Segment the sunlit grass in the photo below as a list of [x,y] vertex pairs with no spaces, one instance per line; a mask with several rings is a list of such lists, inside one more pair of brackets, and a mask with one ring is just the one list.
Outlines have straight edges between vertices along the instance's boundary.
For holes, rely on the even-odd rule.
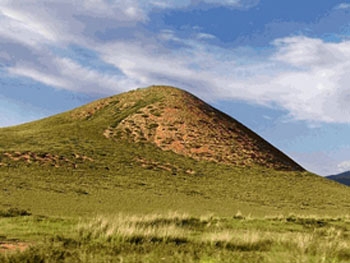
[[[70,227],[64,227],[60,233],[55,234],[50,230],[50,226],[57,229],[57,221],[48,218],[43,220],[47,227],[45,231],[40,233],[45,237],[44,243],[37,240],[26,252],[2,254],[0,262],[31,262],[35,258],[44,262],[157,262],[164,260],[168,262],[331,262],[337,263],[350,261],[350,224],[349,217],[343,217],[334,219],[330,217],[307,217],[294,215],[292,220],[287,216],[281,216],[273,218],[263,218],[245,217],[238,219],[234,216],[230,218],[216,217],[212,215],[197,217],[179,213],[164,214],[132,215],[119,214],[114,216],[97,216],[92,219],[82,219],[78,222],[70,221]],[[43,231],[43,222],[34,223],[33,216],[5,220],[14,220],[12,224],[18,224],[22,219],[26,222],[32,221],[31,230],[34,234],[39,228]],[[17,235],[29,236],[25,233],[28,229],[22,229],[22,233],[18,230]],[[310,221],[323,222],[323,224],[314,224],[310,225]],[[11,223],[4,227],[9,228]]]

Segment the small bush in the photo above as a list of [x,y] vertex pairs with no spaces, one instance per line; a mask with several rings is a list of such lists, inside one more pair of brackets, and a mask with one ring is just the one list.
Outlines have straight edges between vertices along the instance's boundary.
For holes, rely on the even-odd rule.
[[233,217],[233,219],[240,220],[246,219],[245,218],[241,212],[242,211],[238,211]]

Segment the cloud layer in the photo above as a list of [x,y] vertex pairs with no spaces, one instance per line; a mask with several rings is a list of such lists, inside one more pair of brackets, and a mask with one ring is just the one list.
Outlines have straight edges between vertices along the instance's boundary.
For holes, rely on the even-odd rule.
[[[29,1],[25,6],[16,1],[1,1],[0,6],[0,69],[14,76],[23,76],[56,88],[91,94],[109,95],[130,89],[155,84],[170,84],[187,89],[206,99],[229,99],[242,100],[268,106],[277,106],[287,110],[290,118],[311,122],[342,123],[350,123],[350,107],[348,102],[350,98],[349,78],[350,64],[350,41],[345,40],[335,43],[326,42],[320,39],[301,36],[292,36],[272,41],[268,50],[258,51],[252,47],[239,47],[231,48],[227,45],[214,45],[215,36],[196,30],[191,36],[181,37],[175,32],[168,29],[155,32],[147,29],[146,25],[150,23],[150,13],[173,9],[190,8],[199,8],[201,4],[214,5],[222,5],[233,8],[246,8],[255,5],[257,1],[230,0],[222,1],[211,0],[193,1],[188,0],[174,1],[144,1],[140,0],[116,1],[72,1],[56,1]],[[95,63],[113,70],[106,71]],[[92,62],[91,53],[96,57]],[[71,47],[80,47],[82,51]]]

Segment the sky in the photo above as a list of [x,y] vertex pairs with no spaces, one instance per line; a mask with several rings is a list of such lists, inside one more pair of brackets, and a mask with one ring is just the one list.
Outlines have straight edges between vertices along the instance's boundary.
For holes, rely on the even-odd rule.
[[338,0],[321,1],[317,0],[297,0],[291,1],[269,0],[47,0],[0,0],[0,127],[11,126],[38,119],[74,108],[100,98],[151,85],[170,85],[185,89],[235,118],[284,152],[308,170],[324,176],[350,170],[350,1]]

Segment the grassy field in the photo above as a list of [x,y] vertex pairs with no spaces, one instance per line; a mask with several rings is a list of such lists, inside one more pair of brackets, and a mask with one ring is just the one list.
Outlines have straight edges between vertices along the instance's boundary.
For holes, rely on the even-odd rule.
[[[316,262],[349,262],[349,237],[350,189],[345,186],[302,170],[288,171],[274,168],[285,168],[284,159],[291,168],[299,166],[278,155],[279,164],[275,167],[268,157],[270,153],[258,154],[254,145],[239,148],[250,160],[233,165],[217,160],[226,158],[227,146],[221,155],[207,157],[202,160],[197,158],[202,153],[196,145],[179,153],[143,139],[152,138],[155,127],[153,122],[130,132],[138,132],[137,140],[130,140],[119,133],[118,126],[126,118],[130,124],[147,118],[146,109],[157,117],[161,116],[152,103],[158,102],[163,95],[158,92],[148,93],[143,90],[101,100],[74,110],[42,120],[14,127],[0,129],[0,248],[0,262],[268,262]],[[194,149],[199,154],[192,158],[183,154]],[[240,143],[252,144],[243,132]],[[170,126],[167,134],[173,134],[180,126]],[[21,253],[12,252],[17,248],[26,250]],[[181,129],[181,136],[188,136],[195,133],[186,134]],[[125,131],[132,127],[124,124]],[[236,149],[234,141],[230,150]],[[145,126],[150,134],[145,135]]]
[[204,216],[200,217],[190,216],[186,214],[172,213],[165,215],[156,214],[140,215],[126,215],[122,214],[79,219],[68,219],[33,216],[10,217],[0,218],[0,228],[2,232],[0,243],[17,243],[13,240],[22,240],[21,245],[29,247],[23,252],[11,250],[0,254],[0,262],[204,262],[334,262],[350,262],[350,217],[335,217],[299,216],[294,215],[258,218],[246,217],[239,212],[230,217]]
[[[210,163],[201,163],[188,159],[180,158],[169,151],[165,156],[167,164],[172,159],[171,165],[177,167],[170,171],[160,168],[155,164],[145,167],[137,161],[123,163],[122,157],[111,158],[108,170],[103,166],[90,167],[91,163],[81,164],[79,169],[68,167],[41,166],[36,164],[29,165],[20,163],[16,167],[0,167],[0,205],[3,209],[14,208],[25,209],[39,215],[72,216],[81,216],[95,214],[122,213],[161,213],[172,210],[199,216],[203,214],[213,213],[219,216],[229,216],[239,209],[242,213],[254,216],[274,215],[294,213],[306,215],[310,214],[339,216],[349,213],[350,205],[348,201],[350,197],[349,188],[305,172],[287,172],[256,168],[244,169]],[[157,154],[156,149],[140,145],[145,152],[152,152],[153,156]],[[197,174],[187,174],[187,169],[195,170]],[[160,157],[165,158],[163,153]],[[161,163],[160,158],[156,161]]]

